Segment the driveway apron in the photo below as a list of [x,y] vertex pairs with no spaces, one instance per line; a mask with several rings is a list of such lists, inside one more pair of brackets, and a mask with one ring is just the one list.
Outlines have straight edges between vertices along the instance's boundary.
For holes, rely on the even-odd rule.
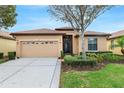
[[35,88],[55,88],[59,87],[59,83],[60,73],[61,63],[59,62],[57,62],[57,58],[52,58],[48,57],[50,58],[24,58],[13,60],[3,64],[0,64],[0,87],[13,88],[17,88],[15,87],[22,88],[29,88],[27,87],[32,88],[30,87]]

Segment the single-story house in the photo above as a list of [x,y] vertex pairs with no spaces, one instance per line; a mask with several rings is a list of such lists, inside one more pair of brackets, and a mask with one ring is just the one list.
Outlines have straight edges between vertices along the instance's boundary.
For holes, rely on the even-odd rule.
[[[120,30],[122,31],[118,31],[111,34],[111,36],[110,36],[108,41],[108,45],[112,45],[116,44],[117,39],[121,37],[122,36],[124,36],[124,30]],[[121,50],[121,48],[119,47],[111,47],[109,46],[110,49],[108,50],[111,50],[113,53],[122,55]]]
[[[38,29],[26,31],[20,31],[12,33],[10,34],[13,35],[16,39],[16,51],[17,57],[52,57],[59,57],[61,53],[60,52],[62,51],[67,54],[80,54],[82,45],[82,40],[80,36],[80,33],[75,31],[72,28],[68,27],[63,27],[61,28],[55,28],[54,30],[48,29]],[[88,51],[108,51],[107,40],[109,38],[110,34],[101,32],[87,31],[85,33],[85,39],[84,37],[85,43],[85,50]]]
[[16,51],[16,42],[15,38],[12,37],[9,32],[4,31],[0,31],[0,52],[4,53],[4,56],[7,56],[8,54],[8,52],[15,51]]

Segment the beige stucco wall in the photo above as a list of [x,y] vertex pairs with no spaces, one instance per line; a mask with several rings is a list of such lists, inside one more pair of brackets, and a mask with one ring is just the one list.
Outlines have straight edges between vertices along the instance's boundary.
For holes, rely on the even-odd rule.
[[[107,37],[99,36],[85,36],[84,40],[85,42],[84,41],[85,47],[85,51],[88,51],[88,38],[97,38],[97,48],[98,50],[96,51],[108,51],[107,42]],[[80,36],[79,38],[79,52],[83,51],[82,50],[82,41]]]
[[121,48],[119,47],[115,47],[112,49],[110,48],[111,44],[111,40],[114,40],[114,44],[116,44],[117,38],[113,39],[108,40],[107,44],[108,42],[108,47],[109,51],[111,51],[115,54],[117,54],[122,55],[121,50]]
[[8,52],[15,51],[16,51],[16,41],[15,40],[11,40],[2,38],[0,38],[0,52],[3,52],[5,57],[6,56],[8,55]]
[[[63,50],[63,39],[62,35],[20,35],[22,36],[18,35],[16,37],[17,47],[16,45],[17,56],[20,57],[21,55],[21,43],[19,42],[24,41],[30,41],[45,40],[57,40],[59,43],[58,47],[59,51],[60,51]],[[75,31],[62,31],[60,32],[65,32],[67,36],[68,35],[72,35],[73,39],[72,40],[73,48],[72,46],[73,50],[73,54],[78,54],[82,51],[82,47],[81,44],[82,46],[82,41],[81,37],[76,37],[74,36],[79,35],[79,33]],[[109,50],[108,47],[107,37],[103,36],[105,37],[101,36],[103,37],[93,36],[97,38],[98,50],[96,51],[107,51]],[[88,37],[85,37],[85,43],[84,41],[85,46],[85,50],[88,51]],[[59,53],[59,57],[60,56],[60,52]]]
[[[52,41],[50,40],[58,41],[59,45],[58,43],[58,50],[59,48],[58,52],[59,50],[59,55],[57,56],[60,56],[60,52],[63,48],[62,41],[62,35],[24,35],[20,36],[16,36],[16,40],[17,44],[16,49],[17,53],[17,57],[21,57],[21,47],[22,49],[21,45],[21,41],[38,41],[43,40]],[[44,51],[48,51],[46,50],[44,49]],[[52,53],[51,54],[52,56]]]
[[111,48],[111,40],[108,39],[107,42],[107,49],[108,51],[112,51]]

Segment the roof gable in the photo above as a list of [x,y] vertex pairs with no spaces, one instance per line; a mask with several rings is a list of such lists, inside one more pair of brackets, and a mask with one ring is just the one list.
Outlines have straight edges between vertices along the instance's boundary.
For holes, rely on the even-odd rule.
[[9,32],[4,31],[0,31],[0,37],[7,39],[11,39],[14,40],[15,39],[12,35],[11,36]]
[[119,37],[124,36],[124,30],[120,30],[120,31],[115,32],[111,34],[110,39],[114,38],[118,38]]

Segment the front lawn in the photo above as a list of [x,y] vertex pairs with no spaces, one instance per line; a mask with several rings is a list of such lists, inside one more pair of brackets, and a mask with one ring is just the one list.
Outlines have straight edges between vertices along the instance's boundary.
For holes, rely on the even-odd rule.
[[67,88],[86,88],[84,87],[89,88],[124,88],[124,65],[122,64],[110,64],[106,65],[106,67],[100,70],[96,71],[75,71],[73,70],[65,72],[62,72],[61,75],[60,87]]

